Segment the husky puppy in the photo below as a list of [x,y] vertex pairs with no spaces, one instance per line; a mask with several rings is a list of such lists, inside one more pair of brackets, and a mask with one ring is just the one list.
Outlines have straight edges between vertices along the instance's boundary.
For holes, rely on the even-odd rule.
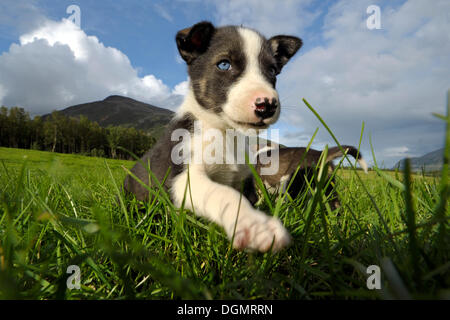
[[[276,77],[288,61],[302,46],[302,40],[293,36],[280,35],[267,39],[255,30],[236,26],[215,27],[209,22],[201,22],[177,32],[176,43],[180,54],[186,63],[190,80],[188,93],[165,134],[150,151],[145,154],[141,160],[145,164],[150,163],[150,169],[161,183],[169,170],[164,186],[169,190],[172,200],[176,206],[180,206],[185,198],[185,207],[223,227],[235,248],[262,251],[277,251],[290,244],[290,235],[278,219],[267,215],[251,206],[256,198],[251,172],[245,163],[194,161],[203,158],[202,147],[206,147],[204,132],[213,130],[226,136],[226,130],[233,129],[239,134],[244,134],[249,129],[258,130],[267,128],[278,119],[280,112],[280,101],[275,87]],[[127,176],[124,183],[124,189],[136,195],[137,199],[147,200],[149,191],[131,176]],[[149,181],[149,175],[145,167],[138,162],[130,171],[146,184],[155,185],[155,181]],[[189,142],[174,141],[174,132],[189,131]],[[183,159],[191,161],[187,164],[174,159],[174,154],[183,153]],[[236,154],[231,154],[231,158],[237,158]],[[195,130],[199,125],[203,130]]]
[[[277,149],[279,154],[278,160],[279,166],[278,173],[267,175],[263,174],[262,170],[266,165],[261,163],[259,160],[261,156],[270,157],[270,153],[275,152],[269,148],[263,149],[256,154],[257,160],[255,168],[270,193],[279,192],[285,192],[291,180],[293,179],[288,191],[289,195],[294,199],[307,188],[306,180],[310,181],[314,184],[312,180],[314,173],[314,167],[318,164],[323,151],[309,149],[307,153],[306,148],[300,147],[291,147],[285,148]],[[367,173],[368,167],[366,162],[356,148],[352,146],[344,145],[342,147],[346,154],[353,156],[358,162],[362,169]],[[344,155],[339,147],[333,147],[328,149],[328,155],[324,162],[328,164],[328,175],[334,170],[333,160]],[[332,209],[339,207],[340,203],[337,195],[333,192],[334,178],[325,190],[325,194],[329,197],[329,203]],[[301,165],[295,177],[293,177],[299,165]]]

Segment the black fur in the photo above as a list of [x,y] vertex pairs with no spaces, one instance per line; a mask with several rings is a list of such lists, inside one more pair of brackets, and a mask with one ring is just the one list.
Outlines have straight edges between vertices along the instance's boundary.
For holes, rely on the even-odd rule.
[[[167,189],[171,184],[172,179],[180,173],[181,173],[184,167],[182,164],[176,164],[171,161],[171,153],[174,146],[180,142],[176,141],[171,141],[171,134],[174,130],[182,128],[193,132],[193,127],[194,117],[190,114],[186,114],[183,118],[175,120],[171,122],[163,137],[160,138],[154,147],[150,150],[140,159],[146,167],[142,166],[141,162],[137,162],[131,170],[132,173],[142,180],[144,184],[149,185],[149,174],[147,168],[149,161],[151,171],[158,180],[159,183],[162,183],[170,167],[170,172],[165,182],[164,187]],[[149,194],[148,190],[144,187],[130,175],[127,175],[124,182],[124,187],[126,191],[135,194],[136,198],[143,201],[148,199]],[[152,186],[157,186],[156,182],[152,181]]]
[[178,32],[176,36],[176,41],[179,52],[182,57],[186,62],[189,65],[199,56],[205,52],[208,48],[210,41],[212,37],[215,32],[215,28],[210,22],[204,21],[197,24],[190,28],[187,28]]
[[301,48],[302,44],[302,40],[296,37],[292,36],[278,35],[280,36],[274,36],[267,41],[272,49],[273,54],[278,66],[279,70],[283,67],[296,52]]
[[249,177],[245,180],[243,182],[243,194],[249,201],[253,206],[258,200],[258,196],[257,195],[254,180],[252,175],[251,177]]

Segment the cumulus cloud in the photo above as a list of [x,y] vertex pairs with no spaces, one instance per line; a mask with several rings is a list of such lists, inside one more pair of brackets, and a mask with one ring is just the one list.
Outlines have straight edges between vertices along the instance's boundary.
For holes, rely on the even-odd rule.
[[118,49],[104,46],[97,37],[88,35],[71,21],[64,19],[60,22],[48,20],[41,26],[21,36],[18,44],[12,44],[8,52],[4,52],[0,57],[0,103],[11,106],[20,105],[31,111],[32,114],[40,114],[79,103],[102,99],[109,95],[116,94],[127,96],[163,107],[173,109],[182,102],[182,92],[181,87],[172,90],[159,79],[152,75],[147,75],[139,78],[137,69],[133,67],[127,56]]
[[176,85],[173,90],[173,94],[175,94],[179,95],[184,96],[187,94],[189,87],[189,79],[187,80],[182,82]]

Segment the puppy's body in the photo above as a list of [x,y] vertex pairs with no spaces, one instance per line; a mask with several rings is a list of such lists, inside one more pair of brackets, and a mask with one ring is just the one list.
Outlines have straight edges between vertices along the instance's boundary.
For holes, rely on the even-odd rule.
[[[289,243],[290,236],[278,219],[270,217],[253,208],[252,204],[257,200],[251,174],[247,166],[236,161],[231,163],[224,158],[237,160],[234,147],[230,151],[224,147],[223,160],[216,163],[205,161],[201,146],[205,147],[205,132],[210,128],[225,136],[228,129],[235,129],[237,137],[250,128],[257,130],[266,128],[278,119],[280,111],[278,95],[275,89],[276,75],[301,46],[301,40],[295,37],[285,36],[277,36],[268,40],[255,31],[240,27],[228,27],[216,28],[208,22],[203,22],[178,32],[176,39],[180,54],[187,64],[190,81],[189,91],[164,136],[142,159],[145,164],[150,163],[150,168],[160,183],[170,170],[164,185],[170,192],[174,204],[179,207],[185,198],[185,208],[191,209],[197,214],[217,223],[223,227],[236,248],[247,248],[262,251],[281,249]],[[180,142],[171,135],[178,129],[188,130],[190,139],[181,142],[184,160],[189,160],[189,165],[174,162],[173,150]],[[130,176],[126,177],[124,184],[125,190],[134,193],[139,200],[147,200],[149,191]],[[149,184],[148,171],[138,162],[131,171],[146,184]],[[203,131],[193,130],[199,125]],[[199,163],[196,159],[204,159]]]
[[[293,180],[289,188],[288,193],[294,199],[307,188],[306,180],[311,181],[314,174],[314,168],[319,162],[322,152],[317,150],[311,149],[307,151],[304,147],[279,148],[279,169],[277,173],[269,175],[262,174],[262,169],[265,165],[258,161],[255,167],[258,173],[261,177],[267,188],[271,192],[284,192],[293,178]],[[345,152],[357,159],[361,167],[367,174],[367,165],[362,156],[354,146],[341,146]],[[339,147],[333,147],[328,149],[328,154],[325,160],[329,167],[331,173],[334,169],[333,160],[344,155]],[[339,201],[337,197],[333,192],[334,179],[325,191],[325,195],[330,196],[330,204],[333,209],[339,206]],[[266,157],[269,157],[272,150],[261,150],[258,154],[258,160],[262,153],[266,153]],[[299,166],[299,169],[294,178],[294,175]]]

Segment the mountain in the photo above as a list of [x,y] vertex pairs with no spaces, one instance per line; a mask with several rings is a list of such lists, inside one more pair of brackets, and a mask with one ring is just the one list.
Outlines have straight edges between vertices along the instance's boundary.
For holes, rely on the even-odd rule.
[[[427,171],[437,171],[441,170],[443,165],[443,161],[444,149],[441,149],[428,153],[420,157],[410,158],[411,168],[412,171],[421,171],[423,167]],[[403,170],[404,166],[403,159],[396,163],[393,169],[398,169]]]
[[[101,101],[97,101],[83,104],[75,105],[59,111],[63,115],[69,117],[75,117],[86,116],[90,121],[95,121],[101,126],[106,127],[110,125],[117,126],[132,127],[150,132],[158,136],[168,123],[174,114],[172,111],[141,102],[124,96],[112,95]],[[44,119],[50,115],[48,114],[43,116]]]

